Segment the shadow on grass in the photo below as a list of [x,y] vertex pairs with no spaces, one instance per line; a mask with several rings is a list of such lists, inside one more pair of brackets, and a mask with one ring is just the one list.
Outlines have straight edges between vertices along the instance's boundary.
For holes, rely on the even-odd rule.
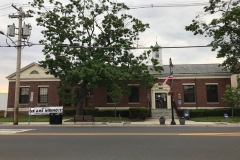
[[[132,119],[124,117],[94,117],[95,118],[95,122],[108,122],[112,123],[129,122],[140,122],[145,120],[137,119]],[[49,122],[49,115],[45,115],[47,116],[30,116],[30,122]],[[0,122],[13,122],[13,117],[0,117]],[[19,122],[28,122],[29,120],[29,116],[19,116],[18,119]],[[73,122],[73,116],[64,116],[62,117],[64,122]]]

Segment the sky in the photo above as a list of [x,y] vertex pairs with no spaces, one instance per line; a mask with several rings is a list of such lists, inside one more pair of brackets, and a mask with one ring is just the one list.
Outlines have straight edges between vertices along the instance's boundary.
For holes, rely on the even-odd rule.
[[[138,47],[149,47],[155,45],[156,41],[161,47],[191,46],[203,46],[208,45],[212,40],[203,36],[194,36],[193,33],[185,30],[185,26],[190,24],[192,20],[198,15],[203,13],[203,9],[204,5],[188,6],[192,4],[206,4],[208,0],[165,0],[114,0],[117,2],[123,2],[131,8],[131,9],[126,12],[141,20],[141,21],[150,25],[150,28],[140,35],[140,39],[138,42]],[[223,59],[216,58],[217,53],[211,51],[211,48],[189,48],[167,49],[162,49],[163,59],[163,64],[167,65],[171,57],[173,64],[199,64],[218,63],[222,63]],[[0,93],[8,91],[8,80],[5,78],[16,71],[17,53],[17,49],[13,47],[0,47]],[[32,0],[17,0],[9,0],[7,1],[0,1],[0,31],[7,33],[7,25],[13,24],[18,25],[18,19],[14,18],[9,18],[9,15],[14,14],[18,14],[17,10],[10,5],[15,4],[17,8],[22,7],[24,11],[30,9],[29,5],[25,5]],[[42,52],[42,46],[32,46],[23,48],[22,51],[21,66],[22,68],[33,62],[37,62],[44,59],[44,56]],[[42,28],[36,25],[35,17],[31,18],[25,18],[23,22],[26,24],[31,24],[32,30],[29,41],[33,43],[38,43],[43,37],[41,33]],[[11,41],[6,38],[5,36],[0,34],[0,46],[6,46],[8,42],[11,45]],[[15,41],[17,41],[17,36],[11,38]]]

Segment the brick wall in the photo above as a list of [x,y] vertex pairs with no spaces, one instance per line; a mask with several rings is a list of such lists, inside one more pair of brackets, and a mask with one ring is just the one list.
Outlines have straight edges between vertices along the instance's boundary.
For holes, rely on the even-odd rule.
[[[142,85],[139,85],[139,103],[129,103],[128,99],[128,95],[123,95],[122,100],[121,98],[120,103],[117,104],[117,107],[147,107],[148,105],[147,94],[149,93],[150,95],[150,89],[148,89]],[[115,104],[111,103],[107,103],[107,90],[104,88],[100,88],[96,90],[95,89],[93,96],[93,102],[95,107],[115,107]]]
[[[180,93],[182,97],[182,105],[179,107],[225,107],[225,102],[224,104],[223,98],[226,87],[226,85],[230,85],[231,83],[231,79],[229,78],[214,78],[212,79],[174,79],[173,86],[173,90],[175,93],[174,99],[176,103],[177,101],[177,94],[179,94]],[[184,99],[183,87],[183,83],[195,83],[195,92],[196,102],[194,103],[184,103],[183,99]],[[218,98],[219,102],[217,103],[208,103],[207,101],[207,97],[206,84],[208,83],[217,83],[218,85]]]
[[[231,84],[231,78],[207,78],[205,79],[174,79],[172,86],[172,89],[175,94],[173,97],[177,105],[178,99],[178,94],[181,94],[182,98],[182,103],[179,107],[191,107],[195,108],[206,107],[225,107],[225,104],[222,98],[224,94],[226,86]],[[20,86],[29,86],[29,94],[34,91],[34,100],[31,106],[57,106],[62,105],[58,93],[58,87],[61,83],[58,81],[31,81],[27,82],[21,82]],[[148,107],[148,102],[147,95],[151,93],[151,89],[149,89],[140,84],[139,87],[139,103],[129,103],[128,99],[128,95],[123,95],[123,96],[119,104],[116,105],[112,103],[107,103],[107,90],[104,88],[100,88],[94,91],[91,97],[91,105],[88,107],[116,107],[114,106],[121,107]],[[184,103],[183,98],[184,100],[183,83],[194,83],[195,85],[196,103]],[[218,97],[219,103],[207,103],[206,83],[214,83],[218,84]],[[48,104],[38,104],[38,86],[48,86]],[[15,82],[9,82],[8,104],[8,108],[13,108],[14,106]],[[20,108],[28,108],[30,104],[20,104]],[[157,81],[161,82],[164,80],[159,80]]]
[[[229,78],[217,78],[209,79],[211,78],[207,78],[205,79],[174,79],[172,86],[172,89],[174,93],[175,93],[173,98],[176,103],[178,107],[191,107],[195,108],[202,107],[225,107],[225,104],[223,100],[223,96],[225,91],[226,85],[230,85],[231,83],[231,79]],[[129,103],[128,100],[128,95],[124,95],[121,100],[119,104],[117,104],[117,107],[144,107],[148,106],[148,101],[147,96],[148,92],[150,95],[150,89],[145,88],[142,84],[139,87],[139,103]],[[105,88],[100,88],[95,91],[93,97],[93,106],[98,107],[115,107],[115,105],[110,103],[107,103],[107,92]],[[219,102],[215,103],[208,103],[207,100],[206,83],[214,83],[218,84],[218,98]],[[183,84],[187,84],[185,83],[191,83],[195,84],[195,98],[196,102],[194,103],[184,103],[184,97]],[[178,94],[181,94],[182,98],[182,103],[180,106],[177,104],[178,100]],[[163,82],[163,80],[158,80],[158,82]],[[161,90],[158,91],[161,92]]]
[[[58,87],[60,84],[60,82],[58,81],[29,81],[27,82],[22,82],[21,81],[20,86],[28,86],[29,88],[29,98],[31,92],[34,92],[33,102],[32,102],[31,106],[35,106],[33,107],[40,106],[59,106],[60,104],[60,100],[58,94]],[[43,104],[38,103],[38,86],[48,86],[48,102],[47,104],[41,103]],[[8,103],[8,108],[14,108],[15,89],[15,82],[9,82]],[[30,105],[30,103],[26,104],[21,104],[20,103],[19,108],[28,108]]]

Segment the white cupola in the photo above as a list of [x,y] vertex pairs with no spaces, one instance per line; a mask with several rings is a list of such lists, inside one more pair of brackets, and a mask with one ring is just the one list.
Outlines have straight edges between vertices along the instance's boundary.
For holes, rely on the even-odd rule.
[[154,50],[152,53],[152,58],[157,60],[159,64],[157,65],[162,66],[163,62],[162,64],[162,50],[161,46],[159,46],[157,42],[156,42],[155,46],[152,48],[157,48],[157,50]]

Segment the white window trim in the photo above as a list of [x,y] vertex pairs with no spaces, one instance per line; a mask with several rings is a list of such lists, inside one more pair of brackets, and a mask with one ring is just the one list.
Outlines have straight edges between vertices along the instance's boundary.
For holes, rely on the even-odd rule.
[[195,85],[195,83],[184,83],[181,85]]
[[205,83],[205,85],[218,85],[218,83]]
[[45,88],[43,87],[48,88],[49,88],[49,85],[38,85],[39,88]]
[[140,84],[128,84],[128,86],[140,86]]

